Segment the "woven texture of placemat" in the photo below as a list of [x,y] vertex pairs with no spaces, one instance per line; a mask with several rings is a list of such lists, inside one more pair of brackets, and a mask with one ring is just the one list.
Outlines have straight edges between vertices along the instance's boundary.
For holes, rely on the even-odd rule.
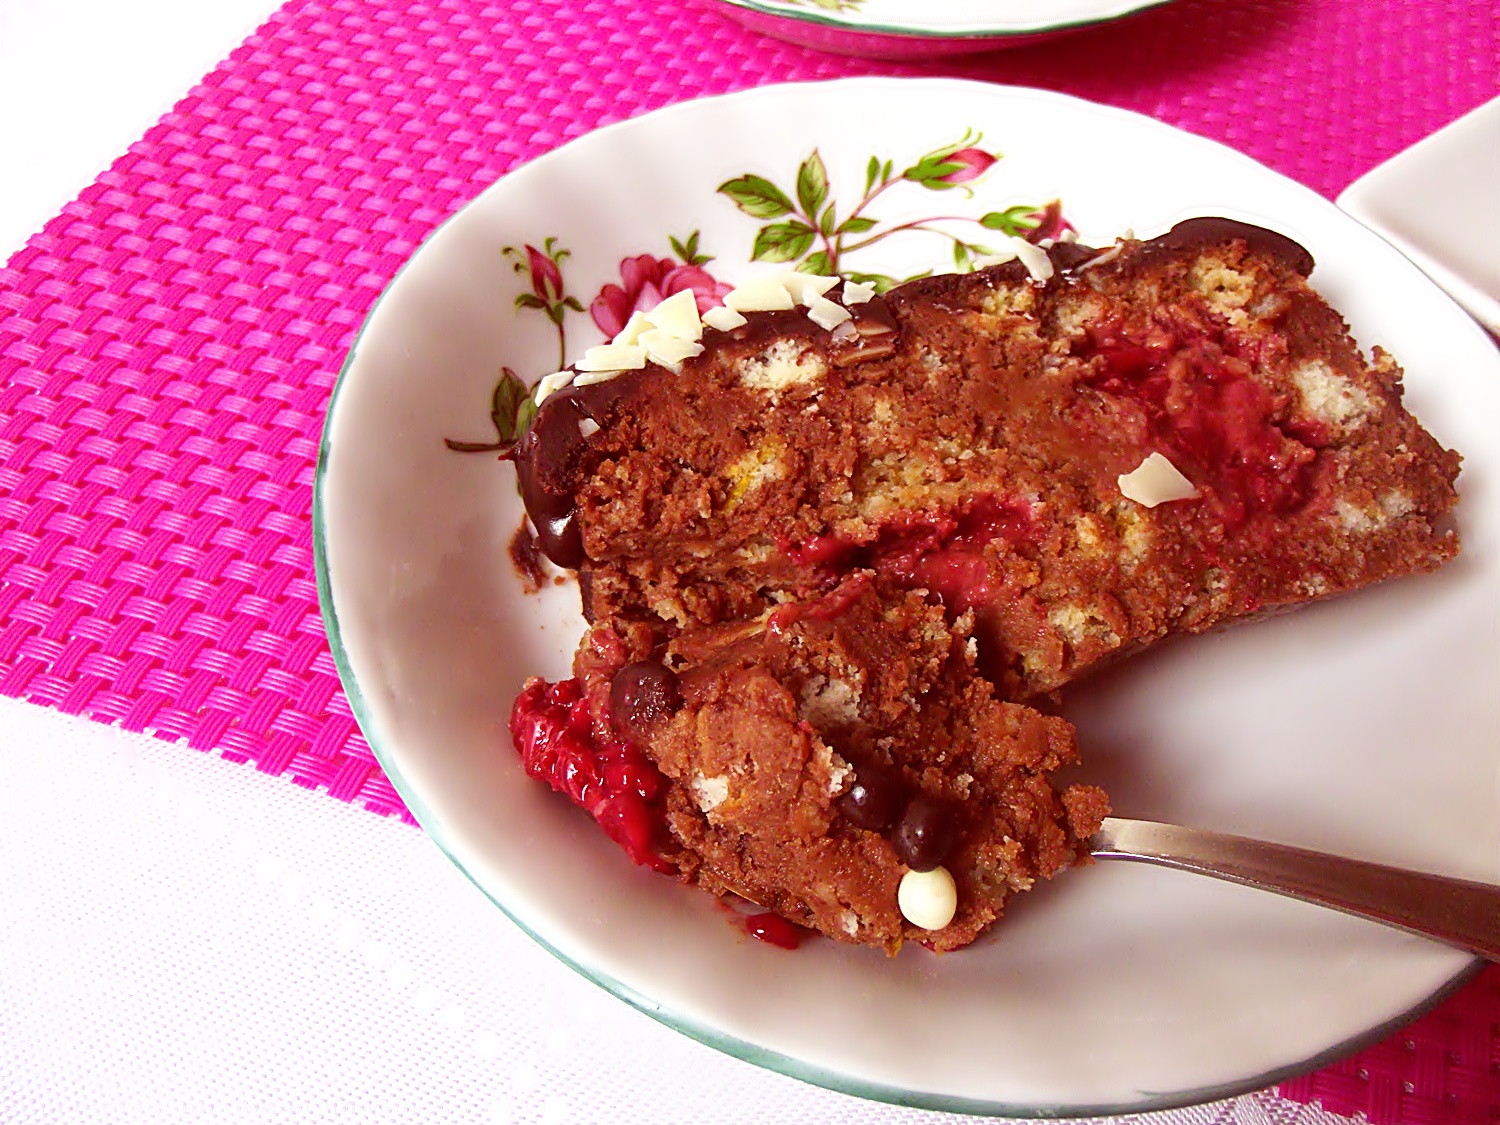
[[[0,270],[0,692],[238,759],[380,812],[408,816],[360,735],[339,684],[317,610],[309,537],[312,483],[322,418],[341,362],[373,300],[422,238],[506,170],[592,129],[684,98],[772,82],[870,74],[940,74],[1051,88],[1140,111],[1233,146],[1331,197],[1354,177],[1500,91],[1500,15],[1493,4],[1425,4],[1396,0],[1181,0],[1130,19],[1013,50],[921,67],[845,59],[756,37],[707,3],[595,0],[296,0],[277,14]],[[1490,973],[1399,1039],[1284,1090],[1381,1122],[1486,1121],[1500,1103],[1494,1072],[1497,979]]]
[[1363,1115],[1375,1125],[1488,1125],[1500,1116],[1500,966],[1487,966],[1478,977],[1436,1008],[1378,1044],[1313,1073],[1280,1084],[1280,1095],[1301,1102],[1316,1101],[1336,1113]]

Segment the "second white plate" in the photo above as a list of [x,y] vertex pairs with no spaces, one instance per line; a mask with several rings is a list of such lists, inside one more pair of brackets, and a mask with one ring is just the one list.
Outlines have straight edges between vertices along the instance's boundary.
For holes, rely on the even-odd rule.
[[1164,0],[718,0],[731,16],[752,29],[786,40],[840,53],[869,57],[918,59],[1016,46],[1065,31],[1116,19],[1168,2]]
[[1338,205],[1396,245],[1492,332],[1500,336],[1500,101],[1500,97],[1475,109],[1362,176],[1339,196]]

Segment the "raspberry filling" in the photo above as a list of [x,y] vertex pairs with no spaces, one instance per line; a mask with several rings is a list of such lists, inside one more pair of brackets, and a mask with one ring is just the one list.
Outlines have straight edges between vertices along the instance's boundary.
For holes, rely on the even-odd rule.
[[883,526],[874,541],[862,544],[828,534],[798,545],[782,544],[783,553],[796,564],[826,570],[873,570],[890,584],[903,589],[931,589],[954,614],[986,605],[998,592],[992,588],[990,568],[983,555],[987,545],[998,538],[1016,542],[1032,542],[1036,535],[1029,505],[982,494],[968,500],[952,513],[932,515],[907,514]]
[[780,948],[793,950],[799,947],[803,939],[809,936],[811,932],[775,914],[767,912],[747,916],[742,923],[746,932],[757,939]]
[[666,829],[663,809],[664,779],[649,758],[625,740],[598,741],[593,734],[588,705],[577,678],[552,684],[533,678],[516,699],[508,725],[527,773],[563,794],[588,813],[635,862],[667,874],[673,870],[657,849]]
[[1151,436],[1195,483],[1210,484],[1227,526],[1239,526],[1256,513],[1279,514],[1294,511],[1307,501],[1311,486],[1311,465],[1327,438],[1318,426],[1285,422],[1286,404],[1253,377],[1251,363],[1239,353],[1235,340],[1185,330],[1156,329],[1145,340],[1133,339],[1110,326],[1091,328],[1091,338],[1079,354],[1104,360],[1090,384],[1098,390],[1136,403],[1145,415]]

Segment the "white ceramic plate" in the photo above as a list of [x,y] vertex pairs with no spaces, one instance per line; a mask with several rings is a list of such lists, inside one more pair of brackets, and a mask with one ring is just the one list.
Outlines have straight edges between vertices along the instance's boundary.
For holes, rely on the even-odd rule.
[[1491,331],[1500,334],[1500,101],[1497,97],[1377,167],[1348,187],[1338,200],[1340,207],[1386,237],[1440,284]]
[[[335,655],[360,724],[396,787],[433,838],[511,917],[569,964],[658,1019],[735,1055],[830,1087],[913,1105],[1013,1115],[1087,1114],[1169,1107],[1260,1087],[1381,1034],[1466,975],[1470,958],[1370,923],[1183,873],[1110,863],[1071,873],[1021,899],[987,941],[940,958],[914,948],[893,959],[823,939],[790,953],[746,938],[706,896],[635,867],[583,814],[523,775],[504,729],[509,706],[525,675],[565,676],[581,624],[571,583],[525,596],[506,554],[521,515],[511,467],[487,455],[450,452],[444,439],[483,441],[500,365],[533,379],[603,338],[587,308],[630,258],[637,278],[742,281],[756,246],[800,260],[820,245],[799,233],[799,167],[809,198],[843,222],[862,198],[874,226],[846,239],[840,268],[902,276],[954,261],[954,245],[985,242],[984,214],[1021,215],[1056,197],[1085,240],[1158,233],[1184,217],[1218,213],[1271,225],[1304,243],[1319,260],[1313,282],[1348,315],[1363,345],[1384,344],[1406,364],[1409,404],[1441,439],[1467,453],[1459,513],[1466,549],[1444,572],[1150,653],[1070,694],[1090,777],[1107,785],[1121,814],[1201,825],[1467,878],[1500,879],[1496,733],[1500,728],[1500,355],[1471,319],[1393,248],[1322,198],[1227,149],[1138,116],[1044,92],[943,80],[865,79],[764,88],[676,106],[589,135],[505,177],[436,232],[391,285],[359,336],[335,395],[321,455],[315,510],[320,589]],[[964,179],[997,150],[1005,156],[956,188],[931,187],[933,176]],[[712,254],[701,276],[679,258]],[[818,200],[815,151],[828,184]]]
[[748,27],[786,40],[841,53],[880,58],[924,58],[1017,46],[1056,33],[1115,19],[1164,3],[1168,0],[718,0],[728,14]]

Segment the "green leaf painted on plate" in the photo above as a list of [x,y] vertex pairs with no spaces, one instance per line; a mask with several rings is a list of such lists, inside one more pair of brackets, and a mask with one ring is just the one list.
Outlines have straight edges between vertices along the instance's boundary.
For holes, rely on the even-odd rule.
[[508,450],[526,431],[537,408],[531,392],[510,368],[503,366],[501,376],[492,393],[490,418],[496,432],[496,441],[476,442],[448,439],[444,439],[447,448],[456,452],[502,452]]
[[721,184],[717,190],[730,198],[740,210],[756,218],[773,218],[790,213],[794,206],[784,193],[764,177],[748,174]]
[[529,394],[520,403],[515,416],[515,426],[516,440],[520,439],[529,429],[539,407],[534,398]]
[[797,177],[797,194],[805,215],[810,219],[816,215],[826,200],[828,185],[826,169],[817,149],[800,165]]
[[902,178],[936,190],[947,188],[944,178],[962,171],[964,166],[947,158],[946,154],[929,154],[913,165],[903,171]]
[[1022,236],[1037,225],[1036,208],[1025,205],[1018,205],[999,211],[988,212],[979,219],[981,225],[988,229],[997,230],[1013,236]]
[[522,403],[530,400],[530,391],[510,368],[505,367],[492,395],[491,418],[500,439],[507,442],[516,440],[519,435],[517,416]]
[[752,248],[752,261],[782,262],[792,261],[800,257],[810,248],[815,236],[814,228],[801,221],[765,225],[757,234]]
[[797,267],[797,271],[812,274],[827,276],[831,275],[830,260],[829,255],[823,251],[818,251],[805,258]]
[[700,231],[694,230],[685,241],[669,235],[669,241],[674,252],[684,263],[694,266],[701,266],[713,260],[711,255],[699,253]]
[[873,273],[859,273],[851,271],[845,271],[842,276],[849,280],[862,284],[873,284],[878,293],[884,293],[899,284],[899,280],[888,275]]

